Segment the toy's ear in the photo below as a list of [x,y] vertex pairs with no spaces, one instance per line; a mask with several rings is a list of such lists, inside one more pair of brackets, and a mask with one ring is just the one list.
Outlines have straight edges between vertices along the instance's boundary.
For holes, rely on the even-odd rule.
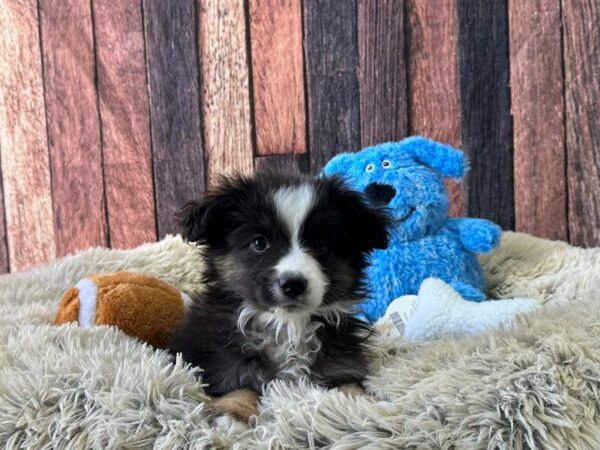
[[350,175],[351,168],[353,164],[353,153],[341,153],[329,160],[322,170],[322,175],[328,176],[332,176],[337,174],[341,175],[345,177]]
[[468,162],[463,152],[448,145],[444,144],[418,136],[408,138],[404,139],[401,143],[413,158],[417,162],[434,170],[444,177],[450,177],[459,179],[463,177],[468,170]]

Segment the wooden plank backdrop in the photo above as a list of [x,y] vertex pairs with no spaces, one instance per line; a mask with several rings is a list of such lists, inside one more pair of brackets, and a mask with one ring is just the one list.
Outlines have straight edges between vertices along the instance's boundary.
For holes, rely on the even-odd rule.
[[471,159],[471,170],[463,184],[449,183],[452,213],[491,218],[504,227],[587,246],[600,244],[600,10],[596,3],[559,0],[502,0],[482,2],[463,0],[121,0],[0,0],[0,272],[23,270],[91,245],[128,248],[177,231],[174,215],[184,202],[199,195],[222,173],[267,168],[317,173],[333,154],[418,133],[463,148]]

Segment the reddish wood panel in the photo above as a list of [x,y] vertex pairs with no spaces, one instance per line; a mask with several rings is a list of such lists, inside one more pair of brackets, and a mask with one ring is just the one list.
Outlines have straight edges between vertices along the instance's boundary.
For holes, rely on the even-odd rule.
[[188,201],[201,195],[205,186],[204,167],[202,147],[199,97],[197,34],[197,20],[195,0],[143,0],[146,44],[148,84],[150,94],[151,126],[157,223],[159,236],[178,231],[174,217],[176,211]]
[[358,0],[358,40],[359,58],[358,67],[360,95],[360,121],[361,143],[362,147],[388,141],[400,140],[408,134],[407,70],[405,52],[405,19],[404,14],[405,4],[404,0]]
[[304,153],[306,149],[304,84],[302,48],[302,16],[300,0],[249,0],[253,96],[257,151],[258,155]]
[[208,183],[214,183],[218,175],[233,171],[246,173],[253,171],[253,154],[249,91],[249,75],[244,4],[243,0],[233,0],[226,2],[218,0],[200,0],[200,46],[201,56],[205,155]]
[[512,102],[515,180],[515,217],[517,230],[552,239],[567,240],[565,160],[564,155],[564,124],[560,2],[534,1],[509,0],[511,98]]
[[357,74],[358,60],[357,15],[356,1],[352,0],[316,0],[304,2],[305,53],[308,95],[310,168],[312,172],[319,172],[331,157],[340,152],[359,149],[361,143],[360,134],[360,111],[359,90]]
[[98,90],[103,141],[104,176],[111,247],[122,248],[132,247],[156,239],[149,119],[148,93],[146,87],[144,42],[141,5],[139,1],[125,0],[95,0],[93,4],[95,28],[98,82]]
[[55,254],[55,237],[52,216],[52,203],[44,105],[38,14],[36,0],[5,0],[0,2],[0,146],[10,267],[14,271],[22,270],[49,261]]
[[40,0],[40,11],[44,72],[44,80],[51,168],[57,255],[65,255],[84,248],[106,244],[105,203],[104,199],[100,129],[95,81],[95,69],[91,13],[91,3],[77,0]]
[[600,4],[596,1],[562,1],[564,32],[563,36],[565,71],[566,136],[567,154],[568,198],[568,214],[570,239],[573,244],[588,246],[600,244],[600,60]]
[[[415,0],[407,0],[409,71],[409,97],[411,124],[410,134],[421,135],[458,147],[461,145],[460,109],[457,58],[458,27],[456,3],[451,1],[439,2],[431,2]],[[449,180],[446,184],[450,199],[450,215],[455,216],[462,215],[462,189],[459,183]]]

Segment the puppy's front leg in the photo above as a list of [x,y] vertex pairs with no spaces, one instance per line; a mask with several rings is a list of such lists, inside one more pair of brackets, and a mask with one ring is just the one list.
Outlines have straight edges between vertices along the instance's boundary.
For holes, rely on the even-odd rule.
[[338,386],[337,389],[342,393],[353,396],[369,396],[365,389],[358,383],[348,383]]

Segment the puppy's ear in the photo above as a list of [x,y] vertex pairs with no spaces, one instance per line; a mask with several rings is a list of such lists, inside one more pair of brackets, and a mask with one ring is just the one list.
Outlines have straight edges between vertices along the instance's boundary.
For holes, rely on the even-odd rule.
[[188,202],[181,210],[176,217],[181,229],[181,234],[183,239],[189,242],[199,244],[217,245],[222,243],[232,225],[231,214],[235,207],[238,188],[237,184],[242,182],[240,180],[224,179],[219,188],[209,192],[202,200]]
[[392,221],[391,217],[385,209],[373,207],[361,193],[353,190],[347,186],[346,182],[340,178],[335,177],[328,180],[331,184],[330,193],[332,199],[336,206],[342,213],[345,224],[348,228],[351,234],[352,244],[357,246],[361,251],[366,252],[376,249],[387,249],[389,238],[389,228]]

